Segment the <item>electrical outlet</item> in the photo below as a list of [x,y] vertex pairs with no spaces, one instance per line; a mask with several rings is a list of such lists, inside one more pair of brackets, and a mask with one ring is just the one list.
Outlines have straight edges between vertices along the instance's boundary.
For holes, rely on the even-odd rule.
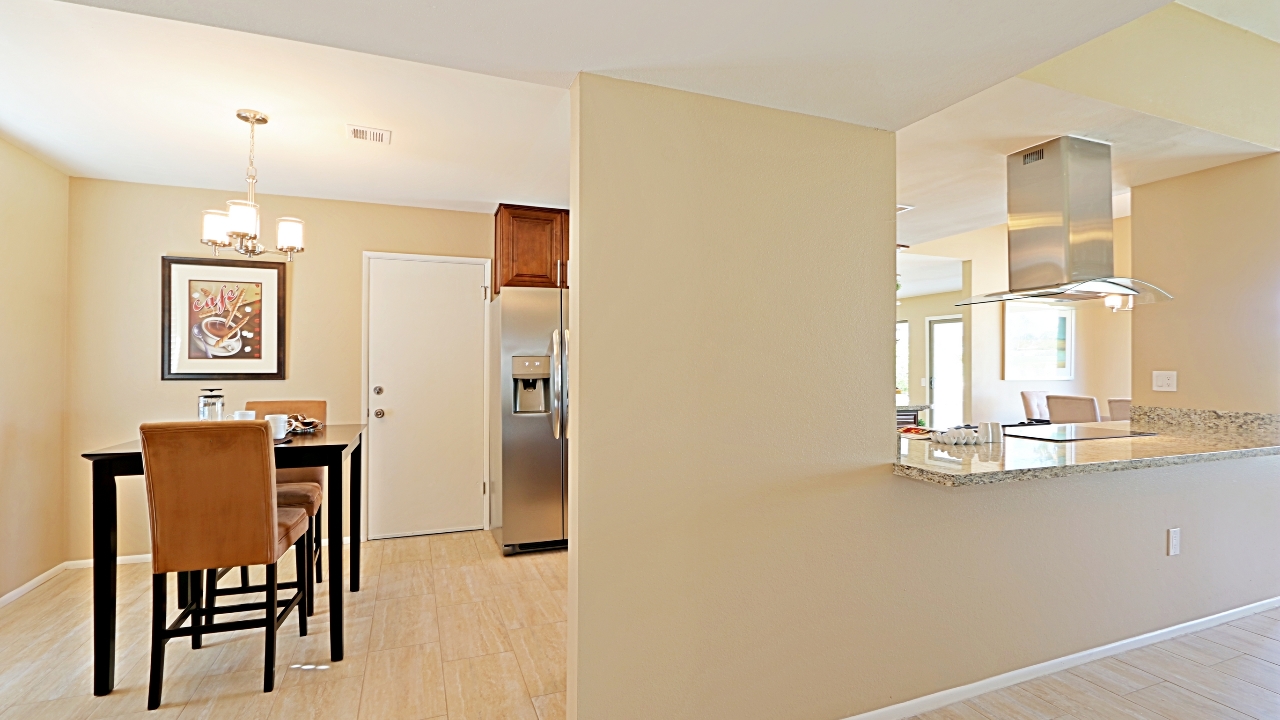
[[1180,554],[1180,528],[1172,528],[1167,531],[1167,552],[1168,556],[1175,556]]
[[1177,371],[1152,371],[1153,383],[1152,387],[1154,391],[1173,392],[1177,391]]

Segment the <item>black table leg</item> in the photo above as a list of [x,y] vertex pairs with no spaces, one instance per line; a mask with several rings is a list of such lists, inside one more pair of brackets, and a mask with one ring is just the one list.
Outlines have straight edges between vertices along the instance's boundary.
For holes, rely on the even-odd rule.
[[111,459],[105,459],[92,462],[92,516],[93,584],[94,670],[94,696],[105,696],[114,690],[116,620],[117,519],[116,477]]
[[328,536],[330,582],[329,587],[330,621],[329,631],[331,642],[331,660],[336,662],[344,659],[343,585],[342,579],[343,551],[343,500],[342,495],[343,465],[341,452],[337,452],[336,457],[328,464],[328,519],[329,523]]
[[350,457],[350,568],[350,590],[357,593],[360,589],[360,548],[361,526],[361,510],[362,494],[361,490],[362,474],[361,460],[362,450],[362,437],[358,437]]

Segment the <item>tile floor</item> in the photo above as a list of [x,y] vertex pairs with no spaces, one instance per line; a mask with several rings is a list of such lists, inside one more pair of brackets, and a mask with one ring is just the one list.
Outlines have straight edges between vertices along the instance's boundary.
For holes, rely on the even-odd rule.
[[[210,636],[200,651],[174,640],[167,654],[164,705],[156,712],[145,712],[149,625],[149,565],[120,566],[117,690],[105,699],[91,696],[90,570],[67,571],[0,611],[0,720],[120,718],[189,719],[356,718],[444,720],[559,720],[564,719],[567,553],[559,552],[503,558],[489,534],[477,532],[371,542],[366,545],[363,591],[348,597],[348,657],[341,663],[328,662],[326,583],[322,585],[308,638],[298,638],[293,619],[281,631],[276,692],[261,693],[261,630]],[[919,720],[1280,720],[1280,610],[1262,613],[1010,687],[918,716]]]
[[[163,706],[152,713],[145,710],[149,651],[150,565],[121,565],[119,572],[117,690],[103,699],[91,696],[91,570],[68,570],[0,611],[0,720],[75,720],[105,718],[234,720],[281,719],[564,720],[567,552],[540,553],[504,558],[488,532],[473,532],[371,542],[362,546],[362,592],[347,595],[347,657],[340,663],[328,662],[327,582],[319,586],[315,615],[309,619],[309,637],[298,639],[296,621],[292,617],[279,634],[277,688],[272,694],[262,693],[262,630],[206,636],[204,649],[192,651],[188,642],[172,641],[167,646]],[[281,562],[281,579],[292,579],[292,557]]]
[[1280,718],[1280,610],[1273,610],[1072,668],[917,716],[914,720],[1268,720]]

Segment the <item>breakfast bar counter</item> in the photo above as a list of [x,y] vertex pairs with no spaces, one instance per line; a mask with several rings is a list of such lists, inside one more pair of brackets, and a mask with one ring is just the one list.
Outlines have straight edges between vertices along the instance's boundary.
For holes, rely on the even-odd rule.
[[893,472],[897,475],[951,487],[988,484],[1243,458],[1280,455],[1280,431],[1269,424],[1254,426],[1222,426],[1119,421],[1081,424],[1082,426],[1158,433],[1153,436],[1087,440],[1071,442],[1051,442],[1006,436],[1002,443],[957,446],[901,437]]

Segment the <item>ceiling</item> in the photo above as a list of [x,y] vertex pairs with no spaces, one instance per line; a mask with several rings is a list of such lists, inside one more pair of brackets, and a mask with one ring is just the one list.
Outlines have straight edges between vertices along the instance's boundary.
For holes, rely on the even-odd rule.
[[1276,42],[1280,42],[1280,3],[1275,0],[1178,0],[1179,4],[1183,5]]
[[961,260],[952,258],[901,252],[897,254],[897,265],[898,281],[901,286],[897,293],[898,298],[914,297],[961,290],[963,286],[963,265]]
[[77,0],[84,4],[259,34],[565,88],[579,71],[593,72],[886,129],[895,130],[1166,4],[1168,0],[987,0],[977,4],[945,0],[694,0],[646,0],[642,2],[587,0],[365,0]]
[[1004,223],[1007,218],[1005,172],[1006,155],[1061,135],[1076,135],[1112,144],[1113,192],[1122,196],[1130,187],[1273,152],[1271,149],[1015,77],[972,96],[902,130],[897,133],[898,201],[915,208],[898,215],[898,243],[910,245]]
[[[234,116],[236,108],[257,108],[271,117],[257,132],[258,190],[264,193],[491,212],[498,201],[567,208],[569,180],[569,96],[564,89],[275,38],[46,0],[5,0],[0,5],[0,135],[46,159],[70,175],[156,184],[243,191],[249,127]],[[347,139],[347,123],[392,130],[390,146]]]
[[[899,129],[899,200],[917,208],[900,216],[900,242],[911,243],[1003,222],[1003,154],[1067,131],[1116,141],[1117,188],[1258,154],[1266,150],[1020,80],[1001,81],[1159,6],[1167,0],[990,0],[975,5],[933,0],[798,0],[790,4],[719,0],[603,4],[585,0],[461,1],[203,0],[7,0],[0,4],[0,134],[76,176],[241,191],[248,127],[233,118],[235,108],[252,107],[272,115],[258,137],[259,191],[266,193],[490,212],[497,202],[568,206],[569,102],[566,87],[580,69],[888,129]],[[348,123],[392,130],[392,144],[382,146],[346,139]],[[1225,0],[1185,0],[1195,7]]]

